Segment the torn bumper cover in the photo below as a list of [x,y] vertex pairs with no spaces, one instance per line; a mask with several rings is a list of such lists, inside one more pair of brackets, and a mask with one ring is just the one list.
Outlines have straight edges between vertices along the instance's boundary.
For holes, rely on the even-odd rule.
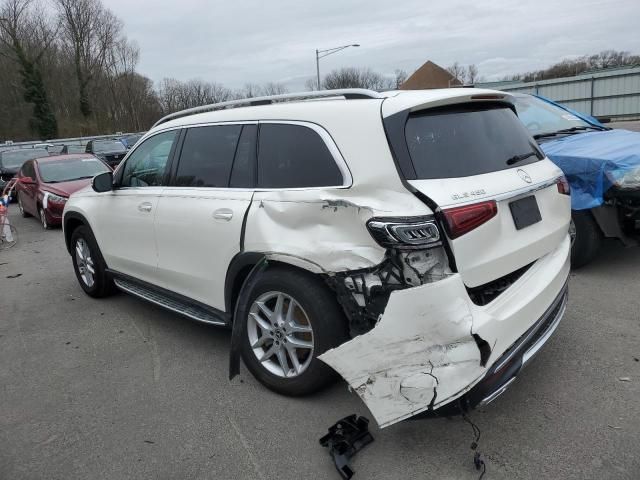
[[[536,262],[508,289],[488,305],[478,306],[471,301],[460,274],[454,274],[436,282],[392,292],[384,312],[375,328],[318,357],[337,371],[350,385],[368,407],[381,428],[418,414],[431,415],[451,415],[463,408],[471,408],[482,402],[492,401],[511,382],[522,366],[547,340],[557,325],[564,311],[569,269],[569,238],[558,248]],[[491,351],[482,352],[482,345],[488,345]]]

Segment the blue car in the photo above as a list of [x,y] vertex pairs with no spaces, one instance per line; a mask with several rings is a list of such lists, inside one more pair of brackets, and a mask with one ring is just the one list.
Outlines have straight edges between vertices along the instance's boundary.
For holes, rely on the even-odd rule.
[[515,105],[519,117],[546,155],[562,169],[571,187],[573,231],[572,264],[576,268],[584,265],[594,258],[604,237],[617,238],[626,246],[637,246],[640,239],[640,133],[623,130],[607,128],[594,118],[572,110],[547,99],[535,95],[515,94]]

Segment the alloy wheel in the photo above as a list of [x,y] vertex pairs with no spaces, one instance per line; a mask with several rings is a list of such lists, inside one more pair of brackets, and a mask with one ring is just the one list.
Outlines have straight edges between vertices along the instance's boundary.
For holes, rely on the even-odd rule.
[[271,373],[279,377],[290,378],[298,376],[307,369],[313,358],[314,342],[312,325],[308,316],[302,307],[292,296],[276,291],[270,291],[259,296],[251,306],[247,320],[248,339],[253,352],[260,363]]
[[76,243],[75,248],[76,263],[79,275],[86,286],[91,288],[95,282],[95,269],[94,264],[88,244],[83,238],[79,238]]

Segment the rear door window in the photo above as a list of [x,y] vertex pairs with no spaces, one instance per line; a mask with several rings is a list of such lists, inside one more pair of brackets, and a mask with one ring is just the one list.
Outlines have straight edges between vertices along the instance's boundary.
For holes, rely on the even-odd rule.
[[302,125],[284,124],[267,124],[260,124],[258,147],[258,186],[262,188],[295,188],[343,186],[343,176],[325,142],[316,131]]
[[181,153],[174,183],[175,186],[190,187],[227,187],[229,183],[233,162],[241,131],[243,125],[215,125],[217,126],[194,127],[187,130]]
[[463,107],[436,109],[421,113],[410,115],[405,128],[405,135],[411,159],[418,179],[434,179],[473,176],[511,168],[516,164],[508,165],[507,160],[533,152],[536,154],[516,163],[520,166],[538,161],[543,157],[533,139],[512,110],[507,107],[489,107],[479,108],[475,106]]

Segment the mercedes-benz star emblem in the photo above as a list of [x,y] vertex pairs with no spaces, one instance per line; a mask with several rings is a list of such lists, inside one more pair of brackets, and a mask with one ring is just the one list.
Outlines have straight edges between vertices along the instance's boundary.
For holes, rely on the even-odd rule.
[[518,169],[517,172],[520,178],[524,181],[531,184],[532,180],[529,174],[525,171],[521,169]]

